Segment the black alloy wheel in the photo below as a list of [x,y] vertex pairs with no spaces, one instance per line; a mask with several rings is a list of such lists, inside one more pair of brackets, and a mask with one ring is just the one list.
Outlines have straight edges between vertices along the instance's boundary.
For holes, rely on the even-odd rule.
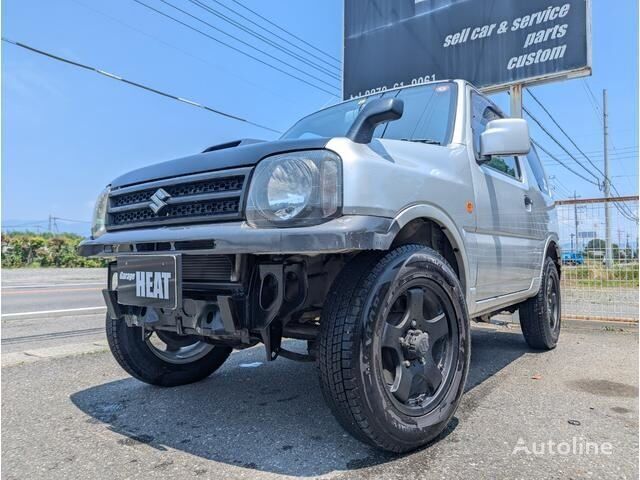
[[340,424],[357,439],[384,450],[394,452],[407,452],[433,441],[446,429],[462,397],[470,360],[470,332],[464,292],[456,273],[443,257],[430,248],[420,245],[405,245],[388,252],[366,252],[359,255],[346,265],[334,283],[324,306],[320,323],[318,362],[323,395]]
[[409,415],[418,416],[430,411],[438,402],[440,395],[451,381],[452,366],[456,364],[456,358],[459,353],[457,329],[454,316],[448,307],[446,297],[442,288],[431,279],[418,279],[404,287],[397,295],[385,320],[379,346],[381,350],[382,373],[391,398],[399,409]]

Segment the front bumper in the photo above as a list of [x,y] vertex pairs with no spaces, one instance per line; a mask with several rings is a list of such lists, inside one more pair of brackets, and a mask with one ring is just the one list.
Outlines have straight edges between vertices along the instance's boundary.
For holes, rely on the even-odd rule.
[[79,244],[78,253],[82,256],[114,257],[123,254],[152,254],[164,251],[198,253],[233,254],[293,254],[336,253],[357,250],[383,250],[388,248],[394,238],[396,225],[391,218],[352,215],[341,217],[317,226],[292,228],[252,228],[245,222],[235,222],[175,227],[165,227],[109,232],[104,234],[97,239],[87,239]]

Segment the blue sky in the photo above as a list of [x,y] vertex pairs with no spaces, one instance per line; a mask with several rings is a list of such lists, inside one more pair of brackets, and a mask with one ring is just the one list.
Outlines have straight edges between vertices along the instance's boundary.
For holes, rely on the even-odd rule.
[[[3,224],[46,219],[48,215],[89,221],[95,196],[114,177],[130,169],[197,152],[210,145],[242,137],[273,139],[276,134],[142,91],[104,77],[44,58],[3,42],[2,47],[2,176]],[[3,1],[2,35],[248,119],[282,131],[303,115],[339,99],[272,70],[148,10],[130,0],[7,0]],[[602,133],[600,121],[587,93],[587,84],[600,100],[602,88],[609,90],[610,123],[613,145],[612,177],[622,194],[637,194],[638,156],[638,51],[637,46],[638,14],[636,1],[593,0],[593,76],[585,80],[579,79],[537,87],[532,89],[584,151],[595,161],[602,164]],[[341,57],[343,0],[283,0],[271,1],[243,0],[243,3],[336,57]],[[557,187],[557,197],[562,198],[575,189],[582,197],[599,196],[599,191],[548,160],[544,162]],[[182,0],[172,2],[207,19],[207,13]],[[527,97],[525,105],[543,119],[540,109]],[[564,159],[565,155],[546,139],[544,145]],[[156,0],[146,1],[170,13],[171,9]],[[60,229],[86,228],[61,222]],[[210,15],[210,23],[232,29]],[[532,126],[534,136],[543,141],[544,135]],[[231,0],[219,0],[237,9]]]

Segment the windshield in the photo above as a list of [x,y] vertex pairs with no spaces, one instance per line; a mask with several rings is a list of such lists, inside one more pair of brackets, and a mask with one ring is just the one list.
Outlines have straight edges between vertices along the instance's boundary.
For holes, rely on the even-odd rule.
[[348,101],[314,113],[300,120],[282,136],[282,139],[299,139],[325,137],[343,137],[365,104],[374,99],[384,97],[395,97],[404,100],[404,115],[398,120],[382,124],[377,127],[374,136],[378,138],[419,141],[444,145],[449,143],[453,127],[457,88],[455,83],[437,83],[397,90]]

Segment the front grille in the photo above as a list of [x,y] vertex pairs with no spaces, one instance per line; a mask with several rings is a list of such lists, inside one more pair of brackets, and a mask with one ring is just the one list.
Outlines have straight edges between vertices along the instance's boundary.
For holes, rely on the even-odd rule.
[[191,217],[215,217],[216,215],[231,214],[237,213],[239,209],[239,199],[221,201],[217,200],[205,202],[193,202],[172,206],[168,206],[165,211],[160,215],[155,214],[149,207],[121,212],[121,213],[113,213],[111,225],[116,226],[128,225],[150,221],[155,221],[163,219],[187,219]]
[[185,282],[195,283],[210,282],[230,282],[233,270],[233,256],[227,255],[182,255],[182,280]]
[[[163,189],[173,197],[178,197],[188,195],[194,195],[218,192],[225,192],[242,190],[244,180],[244,176],[236,176],[227,178],[214,179],[206,181],[186,183],[163,187]],[[112,206],[117,207],[139,203],[149,202],[152,196],[157,190],[153,188],[120,195],[112,197]]]
[[244,168],[204,174],[199,174],[148,183],[137,186],[115,190],[110,194],[107,224],[107,229],[111,230],[165,224],[186,224],[200,222],[211,222],[235,219],[242,219],[242,211],[246,182],[250,169]]

